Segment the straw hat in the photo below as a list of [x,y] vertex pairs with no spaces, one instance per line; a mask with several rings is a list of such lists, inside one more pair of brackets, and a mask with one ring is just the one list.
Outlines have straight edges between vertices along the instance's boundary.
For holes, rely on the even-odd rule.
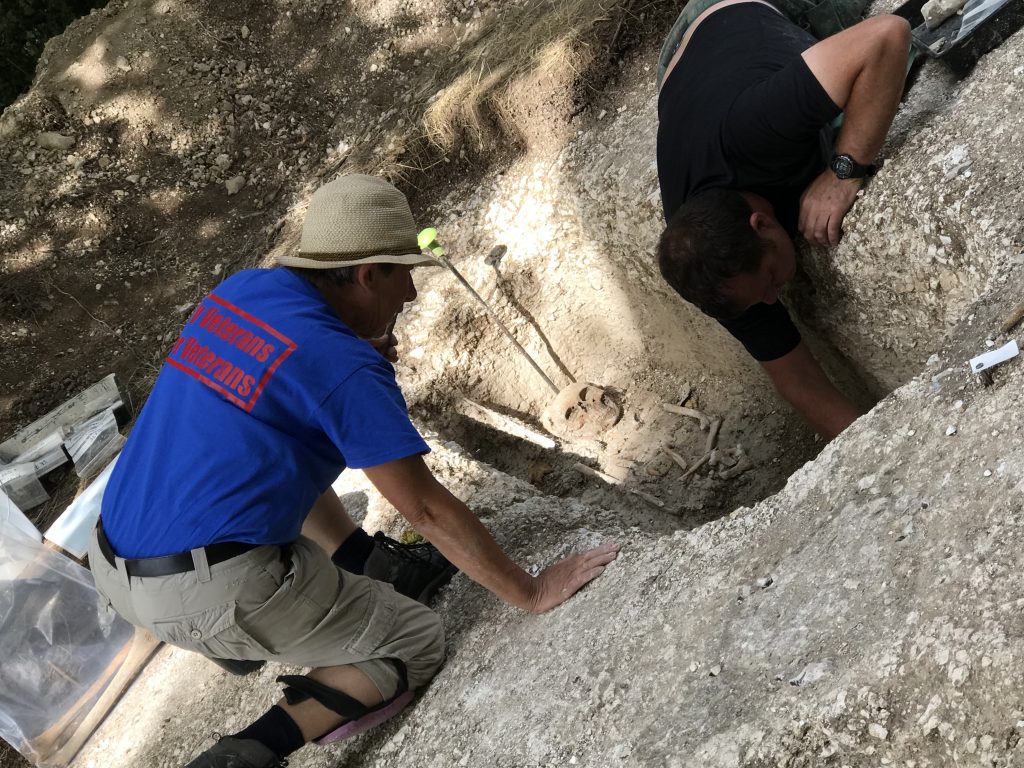
[[319,269],[328,269],[372,263],[389,263],[409,265],[437,265],[441,263],[431,253],[420,248],[417,241],[417,230],[406,198],[399,190],[381,178],[359,174],[344,175],[319,188],[312,196],[304,222],[298,252],[279,256],[276,262],[285,266]]

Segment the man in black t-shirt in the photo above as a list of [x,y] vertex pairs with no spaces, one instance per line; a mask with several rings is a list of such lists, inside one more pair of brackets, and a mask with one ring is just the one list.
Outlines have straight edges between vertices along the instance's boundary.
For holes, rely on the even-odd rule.
[[[855,420],[858,411],[830,382],[805,345],[777,296],[796,270],[793,236],[800,232],[811,243],[834,246],[840,239],[842,219],[850,208],[892,122],[902,92],[909,48],[909,25],[896,16],[872,17],[819,42],[763,0],[724,0],[709,6],[708,0],[695,0],[706,9],[688,7],[693,19],[683,30],[677,23],[678,48],[667,63],[659,99],[658,168],[667,227],[658,246],[660,271],[679,294],[721,322],[763,366],[779,392],[828,440]],[[842,113],[842,128],[832,127]]]

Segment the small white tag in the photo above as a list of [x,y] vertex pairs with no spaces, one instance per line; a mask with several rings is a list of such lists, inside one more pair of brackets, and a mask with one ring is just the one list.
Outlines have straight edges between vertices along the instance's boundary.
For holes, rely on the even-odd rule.
[[985,353],[971,359],[968,364],[972,371],[976,373],[982,371],[1013,358],[1019,354],[1019,349],[1016,340],[1012,340],[1000,348]]

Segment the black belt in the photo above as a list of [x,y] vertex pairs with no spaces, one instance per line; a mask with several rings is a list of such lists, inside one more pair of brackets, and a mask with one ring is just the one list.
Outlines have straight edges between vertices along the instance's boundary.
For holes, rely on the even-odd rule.
[[[124,561],[128,575],[134,577],[150,577],[163,576],[194,571],[195,565],[191,551],[167,556],[139,559],[128,559]],[[213,566],[249,551],[260,545],[234,542],[224,542],[211,545],[204,548],[208,565]],[[110,565],[116,567],[114,553],[106,536],[101,523],[97,527],[97,538],[100,550]]]

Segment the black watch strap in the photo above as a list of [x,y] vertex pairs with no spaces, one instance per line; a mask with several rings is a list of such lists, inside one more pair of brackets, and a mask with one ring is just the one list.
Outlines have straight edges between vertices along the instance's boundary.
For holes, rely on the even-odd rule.
[[878,167],[875,163],[866,165],[859,163],[847,154],[834,154],[831,159],[829,165],[831,169],[839,179],[852,179],[869,177],[873,176],[877,173]]

